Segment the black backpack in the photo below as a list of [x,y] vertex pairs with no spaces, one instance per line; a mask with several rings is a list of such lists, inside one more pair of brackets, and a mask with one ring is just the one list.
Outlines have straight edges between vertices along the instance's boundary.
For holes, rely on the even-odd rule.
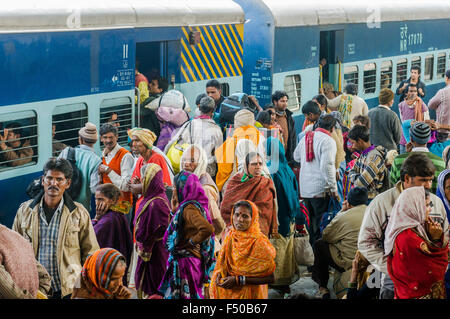
[[[75,149],[69,146],[68,151],[67,159],[72,167],[72,174],[71,185],[66,192],[73,200],[78,197],[80,193],[82,185],[82,173],[76,165],[75,153]],[[37,197],[42,191],[43,194],[42,176],[33,180],[28,186],[26,190],[26,194],[31,198]]]
[[252,112],[256,115],[258,111],[256,105],[249,98],[246,93],[234,93],[229,96],[221,103],[219,119],[219,123],[223,128],[228,124],[234,124],[234,115],[239,111],[243,109],[247,109]]

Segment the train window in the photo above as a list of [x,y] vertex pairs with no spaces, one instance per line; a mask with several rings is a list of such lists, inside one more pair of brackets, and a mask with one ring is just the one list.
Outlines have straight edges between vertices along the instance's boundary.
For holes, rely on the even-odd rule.
[[351,66],[346,66],[344,69],[344,86],[351,83],[358,85],[358,67],[355,65]]
[[437,55],[437,67],[436,78],[442,78],[445,76],[446,66],[446,53],[444,52]]
[[76,103],[78,104],[61,105],[56,107],[52,115],[52,155],[57,156],[65,147],[70,146],[74,147],[78,145],[78,131],[84,126],[88,119],[87,105],[83,103]]
[[37,163],[38,159],[37,126],[37,114],[33,111],[28,111],[24,112],[19,112],[4,114],[0,115],[0,171],[7,170],[13,168]]
[[295,110],[299,109],[301,104],[301,78],[299,74],[295,74],[293,75],[289,75],[285,77],[284,82],[284,89],[289,97],[288,102],[288,109],[292,111]]
[[220,84],[221,88],[222,94],[224,96],[229,96],[230,92],[230,88],[228,83],[222,83]]
[[380,69],[381,73],[380,80],[380,89],[387,88],[391,88],[392,84],[392,79],[393,73],[392,75],[393,69],[393,65],[392,61],[384,61],[381,63],[381,67]]
[[421,58],[420,56],[416,56],[411,59],[411,69],[414,66],[419,66],[417,67],[421,68],[421,74],[423,71],[421,65]]
[[396,81],[398,84],[402,81],[407,79],[407,58],[397,59],[397,64]]
[[429,55],[425,57],[425,65],[424,76],[424,80],[429,81],[431,81],[433,78],[434,57],[434,56],[435,55]]
[[370,93],[374,93],[376,90],[376,64],[374,63],[369,63],[364,65],[363,84],[364,90],[364,94]]
[[[118,143],[123,146],[127,145],[128,138],[127,131],[132,128],[132,100],[128,97],[122,97],[120,98],[108,99],[103,101],[100,108],[100,125],[104,124],[108,122],[111,123],[117,127],[119,132],[119,136]],[[101,145],[101,149],[103,149],[105,145]]]

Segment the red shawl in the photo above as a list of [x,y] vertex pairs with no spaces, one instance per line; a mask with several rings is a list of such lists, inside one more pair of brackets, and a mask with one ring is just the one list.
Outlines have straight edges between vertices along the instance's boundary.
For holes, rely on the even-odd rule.
[[313,146],[313,142],[315,131],[319,131],[330,136],[331,136],[330,132],[326,130],[321,128],[318,128],[314,131],[308,131],[305,136],[305,140],[306,158],[306,162],[312,162],[314,159],[315,158]]
[[260,214],[260,226],[261,230],[268,238],[270,234],[278,233],[277,213],[274,206],[274,201],[276,198],[276,193],[274,185],[271,179],[263,176],[255,176],[244,182],[241,181],[243,173],[238,173],[229,180],[220,209],[223,218],[227,225],[227,226],[231,224],[231,213],[234,204],[241,200],[248,200],[253,202],[259,208]]
[[420,237],[414,230],[410,228],[402,232],[396,237],[393,252],[388,257],[387,265],[389,274],[394,283],[395,299],[409,299],[422,297],[436,299],[445,299],[445,293],[444,278],[448,262],[448,246],[441,248],[435,246]]

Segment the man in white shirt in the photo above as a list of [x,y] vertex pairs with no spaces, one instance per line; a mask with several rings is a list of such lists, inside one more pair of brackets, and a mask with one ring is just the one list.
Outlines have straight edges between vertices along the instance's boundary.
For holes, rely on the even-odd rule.
[[127,215],[130,211],[132,206],[132,194],[129,190],[127,183],[131,178],[133,171],[134,159],[131,153],[123,147],[118,144],[118,131],[116,127],[108,123],[102,125],[99,132],[102,143],[106,146],[102,154],[102,163],[99,167],[98,171],[102,176],[102,184],[111,183],[118,187],[122,191],[122,195],[115,207]]
[[335,198],[339,198],[337,191],[335,160],[337,150],[336,143],[330,135],[335,125],[336,121],[334,117],[330,115],[326,115],[319,118],[318,123],[318,127],[315,131],[307,132],[299,143],[294,152],[294,157],[295,161],[299,162],[301,167],[299,181],[300,193],[309,212],[310,224],[310,242],[312,246],[320,236],[320,223],[323,213],[327,211],[331,196]]

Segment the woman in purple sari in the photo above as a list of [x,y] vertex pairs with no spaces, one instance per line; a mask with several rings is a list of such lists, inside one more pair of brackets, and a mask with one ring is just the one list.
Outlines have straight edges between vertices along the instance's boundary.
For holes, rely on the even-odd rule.
[[[96,209],[96,216],[92,221],[94,230],[96,234],[97,240],[100,248],[113,248],[119,251],[125,258],[128,264],[130,260],[132,251],[132,236],[127,218],[123,213],[116,209],[115,205],[121,196],[121,192],[114,184],[102,184],[97,187],[95,195]],[[126,283],[125,278],[124,279],[124,283]]]
[[136,251],[138,255],[135,276],[136,289],[138,290],[138,297],[142,298],[143,294],[150,296],[158,293],[158,288],[165,273],[167,260],[169,255],[162,240],[169,223],[170,209],[169,202],[165,192],[162,169],[159,165],[151,163],[147,165],[142,179],[143,191],[144,197],[137,210],[134,222],[134,237],[136,244]]
[[168,267],[160,286],[159,290],[165,299],[204,299],[203,288],[210,280],[210,274],[214,266],[214,229],[208,209],[208,199],[196,175],[182,170],[175,178],[175,187],[172,198],[172,207],[176,211],[164,236],[164,241],[169,252]]

